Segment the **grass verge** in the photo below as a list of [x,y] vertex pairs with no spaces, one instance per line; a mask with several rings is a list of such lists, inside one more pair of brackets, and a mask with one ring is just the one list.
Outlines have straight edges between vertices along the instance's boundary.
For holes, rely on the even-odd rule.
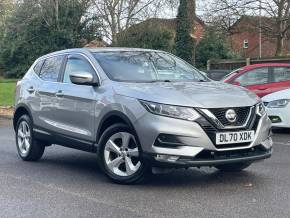
[[0,106],[10,106],[14,105],[14,96],[16,84],[17,79],[6,79],[0,78]]

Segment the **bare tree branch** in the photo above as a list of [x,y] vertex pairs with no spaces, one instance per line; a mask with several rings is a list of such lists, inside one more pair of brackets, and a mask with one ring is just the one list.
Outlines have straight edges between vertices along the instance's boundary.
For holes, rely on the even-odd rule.
[[178,0],[169,0],[171,1],[165,0],[92,0],[94,4],[94,11],[102,18],[103,22],[103,31],[105,34],[106,39],[110,41],[114,44],[117,42],[117,34],[123,31],[128,28],[132,25],[143,20],[153,17],[157,16],[158,12],[162,12],[162,7],[156,8],[155,6],[159,4],[159,6],[171,4]]

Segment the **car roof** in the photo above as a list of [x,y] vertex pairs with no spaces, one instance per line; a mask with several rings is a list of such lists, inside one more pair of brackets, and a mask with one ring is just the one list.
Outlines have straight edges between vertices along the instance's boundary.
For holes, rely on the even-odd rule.
[[159,51],[157,50],[150,49],[138,48],[134,48],[118,47],[104,47],[100,48],[93,48],[87,49],[91,52],[102,52],[106,51],[104,52],[117,51]]
[[116,47],[102,47],[100,48],[75,48],[62,50],[49,53],[38,58],[36,61],[47,58],[51,56],[64,54],[71,53],[86,53],[91,52],[89,53],[102,52],[121,51],[150,51],[161,52],[165,52],[163,51],[155,50],[151,49],[137,48]]
[[261,67],[276,67],[274,66],[279,67],[290,67],[290,63],[261,63],[259,64],[254,64],[246,66],[245,66],[241,69],[245,70],[248,70]]
[[62,50],[50,53],[46,55],[45,55],[41,57],[50,56],[56,54],[66,53],[75,52],[93,52],[114,51],[159,51],[157,50],[150,49],[138,48],[134,48],[116,47],[102,47],[100,48],[75,48]]

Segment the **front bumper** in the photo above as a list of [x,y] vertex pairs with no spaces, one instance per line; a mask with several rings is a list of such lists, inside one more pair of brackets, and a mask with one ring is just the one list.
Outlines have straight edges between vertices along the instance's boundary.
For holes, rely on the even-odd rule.
[[[195,166],[212,166],[226,163],[241,162],[252,162],[270,157],[272,152],[272,140],[270,136],[271,122],[266,114],[258,119],[255,125],[255,137],[252,143],[231,145],[230,147],[218,148],[215,144],[213,139],[205,128],[200,123],[187,121],[145,113],[134,124],[142,149],[145,158],[149,160],[154,165]],[[179,145],[169,145],[164,147],[160,146],[156,146],[156,140],[161,134],[173,135],[177,137],[180,143]],[[200,158],[201,155],[208,152],[213,154],[214,159],[211,155],[205,158]],[[243,155],[227,155],[234,152],[243,153]],[[248,152],[253,150],[257,153]],[[225,154],[223,156],[219,154]]]
[[202,152],[194,157],[188,158],[190,157],[181,157],[177,159],[173,159],[171,155],[162,155],[144,154],[144,160],[152,166],[159,167],[188,167],[215,166],[223,164],[229,164],[241,162],[249,162],[249,163],[265,159],[271,157],[272,153],[272,148],[266,149],[262,146],[256,146],[255,148],[251,149],[240,150],[236,150],[232,153],[228,151],[222,152],[215,152],[213,153],[209,151]]
[[273,127],[284,128],[290,128],[290,116],[289,112],[290,108],[290,105],[284,108],[266,108],[267,113],[269,116],[269,117],[273,119],[272,125]]

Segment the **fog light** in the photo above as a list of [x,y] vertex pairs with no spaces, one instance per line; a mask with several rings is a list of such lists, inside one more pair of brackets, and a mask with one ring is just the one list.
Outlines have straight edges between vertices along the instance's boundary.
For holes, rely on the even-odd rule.
[[166,134],[160,134],[157,138],[154,143],[154,146],[161,147],[170,148],[175,147],[184,146],[184,145],[178,136],[174,135]]
[[269,116],[270,119],[272,123],[277,123],[282,122],[281,118],[278,116]]
[[163,160],[171,162],[174,162],[178,160],[180,158],[177,156],[171,155],[167,155],[159,154],[156,156],[156,160]]

